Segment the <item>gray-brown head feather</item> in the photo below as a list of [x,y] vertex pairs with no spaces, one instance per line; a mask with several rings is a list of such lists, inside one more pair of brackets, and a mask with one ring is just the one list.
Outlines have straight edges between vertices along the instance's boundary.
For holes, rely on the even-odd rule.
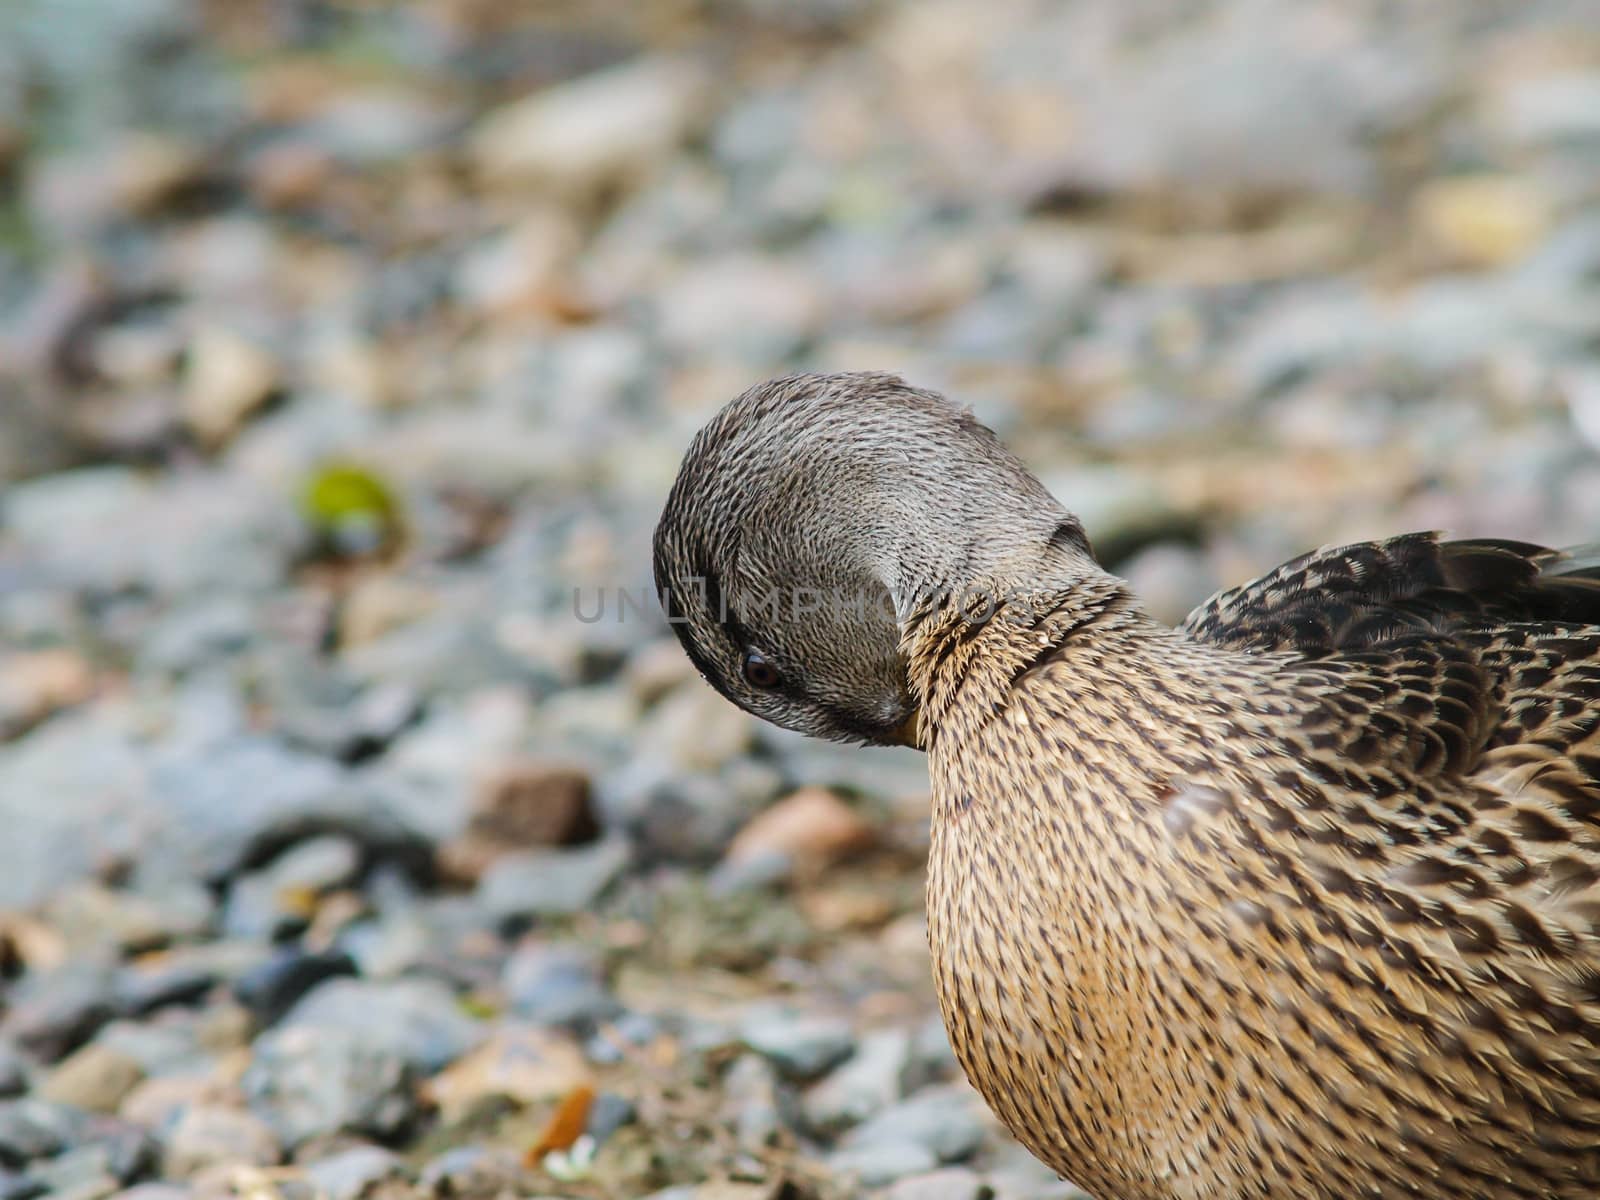
[[[923,595],[1028,585],[1041,575],[1059,571],[1062,557],[1087,552],[1080,527],[986,427],[949,401],[883,373],[797,375],[760,384],[732,401],[693,439],[655,534],[654,573],[676,633],[700,672],[734,703],[777,724],[837,740],[892,742],[915,705],[900,651],[901,615]],[[752,651],[777,670],[778,686],[754,687],[742,672]]]

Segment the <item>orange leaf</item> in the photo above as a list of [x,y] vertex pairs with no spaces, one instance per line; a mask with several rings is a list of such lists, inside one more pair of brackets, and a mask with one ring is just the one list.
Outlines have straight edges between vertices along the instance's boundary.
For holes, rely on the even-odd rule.
[[569,1149],[584,1132],[595,1093],[589,1086],[580,1084],[567,1093],[543,1128],[539,1136],[526,1154],[526,1162],[530,1167],[537,1166],[548,1153]]

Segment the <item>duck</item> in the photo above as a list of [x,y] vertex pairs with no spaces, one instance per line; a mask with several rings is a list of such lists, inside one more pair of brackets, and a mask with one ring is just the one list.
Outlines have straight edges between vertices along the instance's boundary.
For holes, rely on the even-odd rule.
[[1600,553],[1423,533],[1315,550],[1205,602],[1175,629],[1148,616],[1126,583],[1098,565],[1081,522],[970,411],[888,373],[794,374],[752,387],[725,406],[691,441],[653,537],[654,574],[668,623],[700,674],[730,701],[767,722],[827,739],[925,750],[932,798],[926,923],[937,999],[956,1059],[993,1111],[1032,1154],[1099,1200],[1581,1200],[1600,1196]]

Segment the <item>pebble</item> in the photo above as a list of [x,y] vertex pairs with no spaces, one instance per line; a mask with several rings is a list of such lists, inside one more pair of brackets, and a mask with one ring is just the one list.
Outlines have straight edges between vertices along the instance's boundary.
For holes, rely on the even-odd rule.
[[1547,230],[1552,203],[1532,179],[1509,176],[1478,175],[1447,177],[1429,182],[1419,189],[1412,201],[1414,218],[1421,232],[1451,258],[1469,267],[1490,268],[1521,261]]
[[210,1167],[224,1165],[270,1166],[279,1162],[283,1153],[280,1142],[267,1122],[250,1112],[217,1104],[198,1104],[184,1108],[165,1137],[162,1167],[164,1174],[177,1179],[186,1179]]
[[507,958],[502,980],[510,1010],[541,1025],[590,1026],[617,1016],[622,1009],[605,985],[599,956],[577,946],[525,942]]
[[439,866],[449,877],[475,883],[490,864],[511,850],[541,847],[579,845],[593,841],[600,831],[593,805],[588,774],[578,767],[536,759],[511,759],[483,767],[474,784],[470,815],[465,833],[439,848]]
[[626,183],[671,150],[691,129],[700,110],[703,80],[690,63],[651,57],[593,73],[533,94],[488,114],[474,132],[472,147],[477,166],[490,180],[549,184],[583,191]]
[[69,886],[53,898],[47,909],[52,925],[71,941],[82,947],[110,941],[120,951],[137,954],[167,947],[176,942],[202,939],[212,931],[216,905],[209,891],[195,881],[174,881],[166,886],[145,891],[116,890],[91,882]]
[[497,1196],[521,1194],[525,1186],[521,1164],[516,1156],[502,1149],[479,1146],[461,1146],[447,1151],[426,1163],[419,1172],[418,1183],[429,1195],[458,1197],[462,1200],[489,1200]]
[[810,1015],[781,1007],[761,1006],[748,1012],[739,1025],[740,1039],[752,1050],[766,1058],[788,1079],[805,1080],[819,1076],[848,1057],[855,1050],[856,1040],[849,1022],[838,1018]]
[[994,1200],[995,1191],[973,1172],[964,1168],[945,1168],[923,1174],[899,1178],[885,1191],[884,1200]]
[[984,1133],[980,1101],[970,1088],[963,1084],[930,1086],[909,1098],[881,1110],[849,1133],[843,1142],[846,1149],[857,1149],[901,1145],[913,1145],[926,1150],[941,1164],[960,1161],[974,1152],[982,1141]]
[[361,1145],[304,1164],[303,1169],[308,1182],[329,1200],[358,1200],[376,1185],[404,1176],[406,1168],[402,1159],[392,1152],[376,1146]]
[[86,1116],[72,1107],[32,1097],[0,1101],[0,1166],[21,1167],[37,1159],[51,1157],[79,1141],[88,1129]]
[[879,1187],[912,1176],[930,1172],[940,1164],[937,1155],[925,1146],[913,1141],[877,1141],[846,1147],[828,1156],[829,1169],[854,1177],[865,1187]]
[[759,1152],[776,1143],[786,1129],[784,1108],[780,1095],[780,1081],[770,1062],[757,1054],[743,1054],[733,1062],[723,1079],[724,1105],[740,1146],[748,1152]]
[[187,1200],[191,1195],[190,1190],[184,1187],[164,1182],[149,1182],[138,1184],[115,1193],[113,1200]]
[[464,1013],[452,988],[437,979],[407,978],[383,981],[335,978],[315,987],[281,1020],[281,1030],[303,1030],[312,1034],[348,1034],[365,1044],[399,1056],[411,1067],[430,1073],[461,1057],[482,1039],[483,1031],[479,1023]]
[[237,999],[265,1025],[273,1025],[307,993],[327,980],[354,973],[354,964],[348,954],[341,950],[309,952],[298,946],[287,946],[239,977],[233,989]]
[[479,1046],[427,1082],[427,1096],[439,1106],[446,1121],[456,1119],[486,1097],[504,1096],[525,1104],[541,1103],[564,1097],[576,1087],[592,1085],[591,1071],[577,1045],[569,1038],[538,1026],[503,1021],[495,1032]]
[[234,1082],[218,1072],[215,1064],[206,1063],[190,1073],[176,1072],[147,1079],[130,1092],[119,1109],[119,1116],[136,1125],[152,1129],[167,1129],[188,1109],[194,1107],[211,1107],[230,1108]]
[[65,647],[12,654],[0,657],[0,742],[14,738],[56,712],[82,702],[92,695],[97,680],[93,667],[83,656]]
[[634,1123],[638,1115],[636,1105],[625,1097],[613,1092],[599,1092],[593,1099],[584,1130],[585,1135],[592,1139],[596,1146],[603,1146],[607,1139],[623,1127]]
[[19,1046],[46,1061],[54,1061],[89,1039],[114,1013],[113,973],[92,960],[83,960],[44,974],[31,974],[11,992],[10,1007],[0,1028]]
[[872,1031],[861,1038],[852,1056],[805,1093],[803,1106],[807,1124],[817,1131],[833,1131],[862,1121],[887,1108],[901,1098],[913,1068],[913,1036],[902,1028]]
[[0,1038],[0,1099],[18,1096],[27,1090],[29,1079],[29,1069],[25,1058],[10,1038]]
[[627,842],[613,837],[583,847],[561,850],[521,850],[503,856],[490,866],[480,880],[476,895],[486,911],[502,922],[566,915],[589,910],[626,868],[633,854]]
[[675,690],[658,703],[649,715],[640,734],[642,753],[664,757],[675,769],[690,773],[716,769],[748,750],[754,735],[753,718],[728,703],[706,684],[690,684]]
[[281,373],[273,357],[252,340],[224,325],[206,324],[196,331],[188,350],[188,368],[180,405],[185,425],[202,445],[215,449],[230,439],[244,422],[271,398],[281,387]]
[[814,872],[873,845],[876,840],[876,829],[836,793],[820,788],[803,788],[764,810],[741,829],[727,848],[723,864],[734,867],[771,856],[789,861],[793,867]]
[[1171,625],[1177,625],[1192,611],[1221,588],[1221,582],[1215,569],[1203,554],[1191,547],[1173,542],[1159,542],[1145,547],[1117,565],[1117,573],[1127,580],[1152,616]]
[[607,779],[605,789],[607,808],[615,822],[629,830],[647,860],[701,866],[716,861],[749,813],[724,773],[663,773],[661,765],[644,756]]
[[91,1112],[115,1112],[123,1100],[144,1077],[146,1070],[138,1059],[114,1047],[99,1043],[90,1043],[62,1060],[46,1077],[38,1091],[44,1099]]
[[212,1051],[201,1042],[206,1018],[195,1012],[175,1012],[157,1020],[141,1021],[119,1018],[103,1028],[92,1043],[75,1054],[74,1060],[91,1050],[101,1050],[108,1056],[119,1057],[138,1070],[140,1079],[193,1069],[196,1065],[210,1061]]
[[260,1117],[284,1146],[292,1148],[314,1137],[350,1132],[388,1140],[402,1134],[417,1116],[413,1074],[405,1056],[347,1029],[303,1025],[282,1028],[257,1041],[252,1062],[241,1083],[253,1113]]
[[29,1172],[31,1178],[46,1189],[46,1194],[55,1197],[70,1197],[74,1200],[100,1200],[120,1190],[121,1182],[105,1168],[102,1154],[96,1148],[80,1148],[61,1155],[45,1163],[35,1165]]
[[281,854],[266,867],[233,880],[222,916],[223,931],[230,936],[274,940],[281,932],[308,923],[319,897],[354,880],[362,865],[363,851],[351,838],[331,834],[302,841]]

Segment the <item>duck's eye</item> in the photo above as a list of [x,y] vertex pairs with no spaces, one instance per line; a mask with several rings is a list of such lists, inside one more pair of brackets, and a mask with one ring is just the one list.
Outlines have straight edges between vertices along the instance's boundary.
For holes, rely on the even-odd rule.
[[743,677],[750,686],[764,691],[777,687],[783,680],[777,668],[766,658],[756,651],[750,651],[745,656],[742,666]]

